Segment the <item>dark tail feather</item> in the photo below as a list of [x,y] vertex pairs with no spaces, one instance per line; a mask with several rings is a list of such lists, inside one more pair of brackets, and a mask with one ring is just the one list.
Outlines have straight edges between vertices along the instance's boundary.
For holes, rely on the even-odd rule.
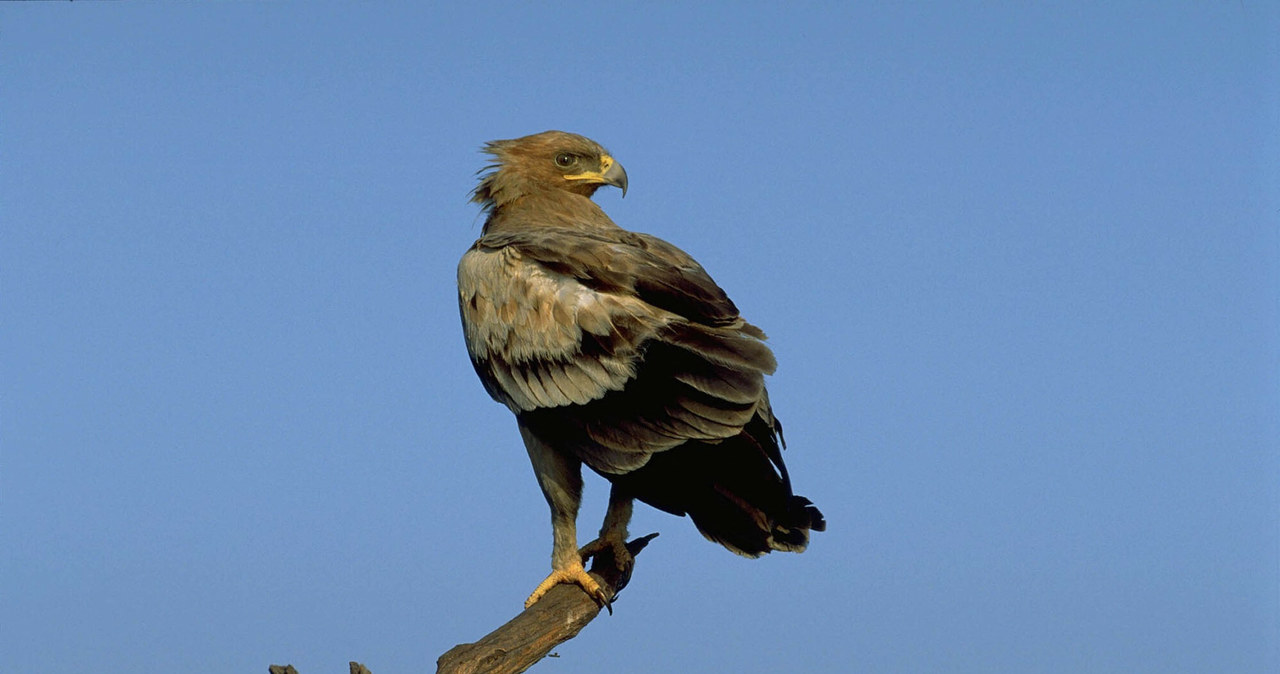
[[825,521],[820,511],[806,498],[794,495],[786,478],[775,434],[760,417],[755,417],[739,435],[716,443],[693,442],[653,455],[645,466],[628,474],[606,476],[632,496],[652,506],[677,515],[689,515],[704,536],[741,555],[756,557],[774,550],[801,552],[807,545],[810,531],[825,531]]

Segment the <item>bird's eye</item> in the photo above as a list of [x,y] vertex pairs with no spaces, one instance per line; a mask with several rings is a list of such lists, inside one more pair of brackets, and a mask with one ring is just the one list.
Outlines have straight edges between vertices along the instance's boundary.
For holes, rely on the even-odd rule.
[[575,156],[569,153],[560,153],[554,158],[557,165],[563,168],[571,166],[575,160]]

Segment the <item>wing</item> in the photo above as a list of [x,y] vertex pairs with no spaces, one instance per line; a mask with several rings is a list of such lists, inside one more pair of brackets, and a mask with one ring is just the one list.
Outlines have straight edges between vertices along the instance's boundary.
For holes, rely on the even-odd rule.
[[738,310],[727,295],[691,256],[669,243],[653,236],[621,230],[584,232],[570,229],[542,228],[536,231],[498,234],[486,236],[476,243],[496,248],[507,246],[516,247],[528,259],[600,291],[631,295],[654,307],[672,312],[688,320],[715,326],[726,326],[740,321]]
[[609,233],[543,229],[482,237],[464,256],[459,267],[460,307],[470,356],[490,395],[505,404],[545,441],[573,452],[596,470],[618,474],[645,464],[650,454],[694,440],[717,440],[738,434],[759,410],[771,421],[762,377],[776,367],[761,331],[742,320],[732,302],[697,263],[680,249],[653,237],[623,232]]

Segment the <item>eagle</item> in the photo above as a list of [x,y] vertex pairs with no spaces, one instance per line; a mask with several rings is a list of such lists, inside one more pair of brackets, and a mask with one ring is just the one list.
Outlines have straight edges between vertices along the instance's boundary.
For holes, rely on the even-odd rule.
[[[771,407],[764,379],[777,365],[762,330],[743,319],[734,303],[692,256],[660,238],[620,228],[591,198],[600,186],[612,185],[627,193],[627,172],[601,145],[579,134],[551,131],[484,145],[491,158],[471,196],[486,217],[479,239],[463,254],[458,267],[459,306],[467,351],[486,392],[512,412],[552,517],[552,571],[525,601],[529,608],[557,583],[577,584],[601,606],[610,600],[582,564],[593,555],[609,549],[620,565],[632,563],[625,543],[634,500],[691,520],[704,537],[742,556],[758,557],[771,551],[803,552],[811,531],[824,531],[826,520],[810,500],[794,494],[782,454],[782,427]],[[579,550],[576,529],[585,465],[612,483],[599,537]]]

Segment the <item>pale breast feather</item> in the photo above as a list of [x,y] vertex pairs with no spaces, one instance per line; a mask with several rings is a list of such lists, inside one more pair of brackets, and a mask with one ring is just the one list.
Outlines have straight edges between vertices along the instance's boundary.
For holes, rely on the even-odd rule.
[[571,277],[524,258],[517,249],[474,247],[463,256],[458,269],[459,303],[468,351],[490,395],[516,412],[586,403],[622,389],[635,375],[641,345],[675,317],[629,296],[593,290]]

